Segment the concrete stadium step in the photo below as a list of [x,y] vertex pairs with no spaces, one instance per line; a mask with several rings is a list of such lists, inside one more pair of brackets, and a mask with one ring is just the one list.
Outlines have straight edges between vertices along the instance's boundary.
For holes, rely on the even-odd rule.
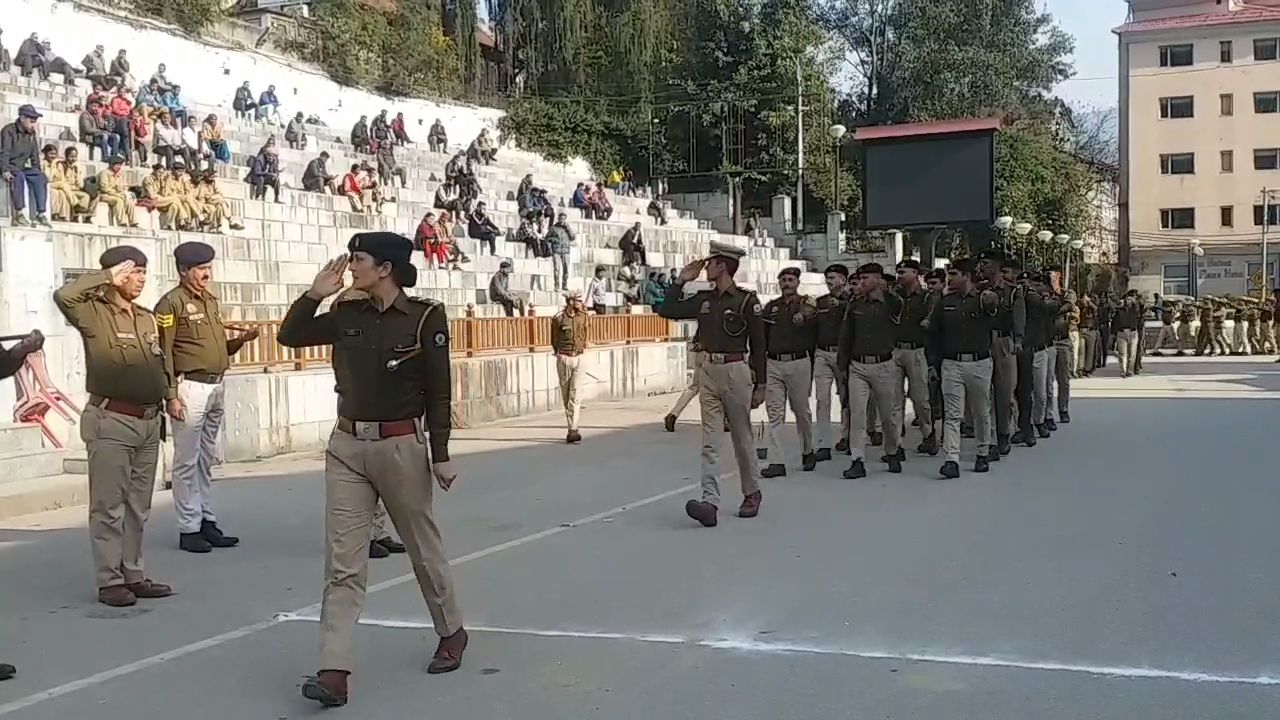
[[33,423],[7,423],[0,425],[0,454],[43,450],[46,446],[46,442],[40,426]]
[[26,449],[0,452],[0,482],[11,482],[56,475],[65,472],[64,461],[70,456],[72,451],[66,449],[42,448]]
[[86,505],[88,501],[88,478],[85,474],[63,473],[41,477],[0,482],[0,521],[23,515],[69,507]]

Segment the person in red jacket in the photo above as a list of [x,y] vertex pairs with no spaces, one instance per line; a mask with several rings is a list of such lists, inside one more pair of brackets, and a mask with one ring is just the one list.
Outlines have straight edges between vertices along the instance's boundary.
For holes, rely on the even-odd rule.
[[111,98],[108,108],[108,113],[111,124],[112,131],[122,137],[120,146],[123,150],[122,154],[129,156],[130,163],[132,163],[132,151],[134,143],[131,118],[133,109],[133,101],[126,87],[120,86],[116,95]]
[[414,246],[423,251],[428,267],[433,269],[444,268],[449,261],[447,249],[439,235],[439,228],[432,212],[427,212],[423,217],[414,237]]

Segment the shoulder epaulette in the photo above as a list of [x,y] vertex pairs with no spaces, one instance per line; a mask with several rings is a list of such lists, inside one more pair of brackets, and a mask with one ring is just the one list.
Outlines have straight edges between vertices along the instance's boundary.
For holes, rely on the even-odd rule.
[[335,305],[348,302],[357,301],[368,301],[370,296],[364,291],[352,289],[348,289],[339,294],[334,301]]

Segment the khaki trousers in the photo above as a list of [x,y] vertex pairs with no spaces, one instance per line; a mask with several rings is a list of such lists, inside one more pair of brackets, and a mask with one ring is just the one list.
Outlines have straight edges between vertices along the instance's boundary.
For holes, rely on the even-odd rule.
[[1054,402],[1056,399],[1056,408],[1059,415],[1069,409],[1071,372],[1070,363],[1072,356],[1072,350],[1069,340],[1058,339],[1049,350],[1051,354],[1051,362],[1049,379],[1051,392],[1046,413],[1052,413],[1054,409]]
[[143,419],[107,411],[89,403],[81,417],[80,432],[88,451],[89,507],[88,526],[98,588],[137,583],[145,579],[143,560],[143,531],[150,512],[159,453],[162,418],[159,414]]
[[698,371],[700,382],[699,396],[702,414],[702,458],[701,479],[702,499],[718,507],[720,503],[719,481],[720,477],[719,457],[720,441],[726,421],[729,427],[743,495],[749,495],[759,490],[750,415],[753,381],[751,369],[745,362],[719,363],[706,362],[705,357]]
[[960,420],[967,406],[974,423],[978,454],[986,456],[993,441],[989,407],[992,389],[993,360],[989,358],[978,361],[967,361],[943,360],[941,382],[945,408],[943,447],[946,461],[959,461],[960,445]]
[[770,429],[770,462],[784,464],[787,456],[783,447],[782,434],[785,427],[786,408],[789,404],[794,416],[803,454],[814,453],[812,425],[809,401],[812,384],[812,367],[808,357],[795,360],[787,361],[767,360],[766,408]]
[[1034,352],[1032,362],[1032,384],[1031,425],[1043,425],[1049,403],[1050,393],[1048,386],[1049,378],[1051,374],[1050,359],[1051,349],[1043,349]]
[[1182,321],[1178,323],[1177,332],[1177,350],[1182,351],[1193,349],[1195,345],[1192,330],[1192,322]]
[[[855,361],[849,364],[849,406],[855,410],[850,416],[850,450],[853,460],[863,460],[866,443],[866,417],[860,410],[870,402],[882,409],[885,454],[891,455],[897,452],[900,442],[899,433],[903,419],[896,409],[902,389],[904,377],[901,368],[893,359],[878,363],[863,363]],[[883,412],[884,407],[889,409],[888,413]]]
[[1012,337],[996,336],[992,346],[992,377],[994,388],[989,400],[995,420],[995,432],[998,438],[1010,435],[1016,408],[1017,366],[1017,356],[1014,352],[1014,342]]
[[110,220],[112,224],[122,227],[136,225],[134,202],[126,195],[106,195],[100,193],[94,201],[104,203],[108,206],[110,213]]
[[1244,321],[1238,321],[1233,323],[1231,349],[1233,353],[1249,354],[1249,349],[1247,342],[1247,323]]
[[690,383],[682,393],[668,413],[678,419],[689,404],[699,394],[700,374],[700,368],[703,362],[703,353],[694,353],[694,369]]
[[1116,337],[1117,355],[1123,378],[1133,374],[1138,350],[1138,330],[1117,330]]
[[1162,325],[1160,329],[1156,342],[1152,350],[1158,350],[1162,349],[1165,343],[1166,339],[1176,346],[1177,342],[1177,335],[1173,325]]
[[556,365],[563,405],[565,411],[567,426],[570,431],[574,431],[578,429],[580,410],[579,394],[578,392],[583,372],[581,355],[575,356],[556,354]]
[[48,198],[48,209],[54,220],[70,220],[72,203],[72,199],[69,190],[69,186],[63,183],[50,183],[47,190]]
[[928,380],[928,364],[924,348],[894,348],[893,353],[893,362],[897,365],[906,381],[906,390],[904,394],[902,381],[897,384],[896,401],[894,407],[897,421],[900,425],[905,417],[906,397],[910,397],[915,416],[915,422],[921,428],[922,438],[927,439],[933,433],[932,418]]
[[321,668],[351,672],[353,664],[353,632],[362,610],[366,594],[368,557],[377,505],[380,498],[406,549],[422,595],[430,613],[438,636],[448,637],[462,627],[462,617],[455,595],[450,567],[432,508],[433,483],[426,446],[414,435],[365,442],[335,428],[329,440],[325,458],[326,504],[326,579],[321,612]]
[[847,396],[844,385],[847,379],[841,379],[837,364],[838,351],[815,350],[814,368],[813,372],[817,406],[816,429],[816,446],[819,448],[832,449],[831,419],[832,407],[832,392],[834,384],[837,394],[844,396],[841,402],[841,432],[840,439],[848,439],[850,418]]
[[168,196],[169,197],[153,198],[154,207],[161,213],[161,226],[170,229],[176,229],[190,221],[190,215],[186,204],[176,197]]

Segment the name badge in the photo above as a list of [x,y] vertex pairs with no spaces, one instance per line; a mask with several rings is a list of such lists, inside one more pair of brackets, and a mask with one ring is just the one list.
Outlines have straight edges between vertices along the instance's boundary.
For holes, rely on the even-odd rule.
[[364,332],[360,329],[344,329],[343,333],[344,337],[361,337]]
[[136,334],[132,333],[122,332],[117,332],[117,338],[123,339],[136,340],[137,338]]
[[189,320],[201,320],[205,318],[205,313],[195,313],[189,315]]

